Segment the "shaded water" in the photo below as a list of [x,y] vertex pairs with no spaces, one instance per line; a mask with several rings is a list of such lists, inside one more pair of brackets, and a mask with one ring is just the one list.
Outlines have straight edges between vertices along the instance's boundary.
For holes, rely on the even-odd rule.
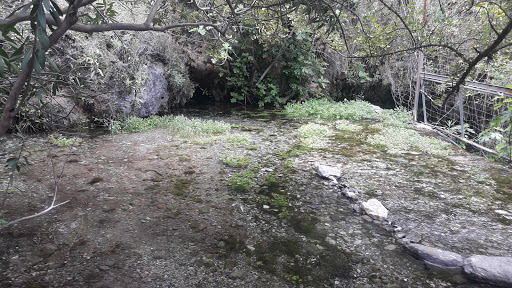
[[[290,119],[277,112],[246,111],[237,109],[227,110],[221,108],[179,111],[189,116],[218,120],[248,127],[261,127],[261,130],[246,132],[251,134],[251,145],[257,145],[261,148],[256,152],[247,153],[242,146],[238,152],[247,155],[261,167],[284,174],[283,165],[291,166],[293,172],[282,177],[288,177],[286,190],[297,197],[296,205],[298,212],[316,217],[320,220],[315,226],[326,234],[326,241],[351,254],[352,269],[348,278],[338,280],[332,285],[338,287],[488,287],[484,284],[474,283],[463,276],[460,270],[445,270],[427,265],[413,258],[403,251],[400,239],[404,236],[422,244],[459,253],[465,257],[477,254],[484,255],[512,256],[512,173],[510,169],[477,156],[452,148],[448,156],[434,156],[413,152],[396,155],[387,153],[385,149],[369,145],[365,139],[378,131],[367,121],[355,122],[364,128],[357,132],[338,131],[329,141],[327,148],[310,150],[306,153],[283,160],[277,156],[279,152],[293,150],[300,141],[297,136],[297,129],[308,121]],[[377,222],[354,212],[351,205],[358,201],[345,199],[338,190],[329,187],[328,182],[317,177],[312,168],[315,162],[341,166],[344,173],[342,182],[362,193],[360,201],[376,198],[389,210],[389,219],[395,226]],[[256,244],[261,240],[257,235],[247,241]],[[261,228],[254,228],[254,235],[265,233]],[[279,224],[267,224],[274,228],[268,230],[279,231]],[[433,132],[423,131],[421,133],[436,137]]]

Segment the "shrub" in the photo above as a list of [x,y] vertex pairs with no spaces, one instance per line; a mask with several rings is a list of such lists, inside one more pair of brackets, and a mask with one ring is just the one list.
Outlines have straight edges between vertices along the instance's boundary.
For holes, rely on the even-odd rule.
[[291,117],[300,118],[310,118],[333,119],[359,120],[365,117],[376,117],[378,114],[374,112],[373,108],[371,107],[369,103],[362,101],[350,101],[336,102],[326,99],[315,99],[300,103],[288,104],[285,108],[285,114]]

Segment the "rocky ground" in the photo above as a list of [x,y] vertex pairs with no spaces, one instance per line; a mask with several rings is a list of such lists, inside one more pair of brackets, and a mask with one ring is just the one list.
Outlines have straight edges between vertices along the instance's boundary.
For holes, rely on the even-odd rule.
[[[352,142],[339,143],[339,148],[305,151],[297,148],[296,129],[302,124],[288,119],[270,119],[269,115],[215,116],[233,124],[232,133],[244,134],[247,140],[197,141],[184,140],[164,128],[140,133],[85,137],[82,145],[73,148],[59,148],[48,144],[45,137],[32,137],[25,148],[31,165],[15,175],[14,189],[7,195],[4,219],[10,220],[42,211],[51,204],[57,178],[57,202],[70,201],[46,214],[0,230],[0,287],[487,287],[464,277],[460,272],[439,270],[413,258],[402,249],[403,238],[470,256],[474,254],[512,256],[510,223],[507,213],[512,213],[508,182],[510,170],[468,154],[460,153],[441,159],[413,154],[395,157]],[[344,171],[339,183],[358,192],[358,199],[350,199],[344,196],[339,186],[317,176],[314,169],[316,161],[339,167]],[[389,210],[389,222],[376,221],[353,207],[370,198],[378,198]],[[235,191],[225,184],[230,176],[252,170],[254,183],[248,191]],[[221,162],[227,155],[245,155],[249,161],[246,167],[231,167]],[[1,139],[2,150],[13,145],[16,139]],[[6,185],[8,174],[4,170],[1,175],[2,187]],[[338,152],[342,145],[345,153]]]

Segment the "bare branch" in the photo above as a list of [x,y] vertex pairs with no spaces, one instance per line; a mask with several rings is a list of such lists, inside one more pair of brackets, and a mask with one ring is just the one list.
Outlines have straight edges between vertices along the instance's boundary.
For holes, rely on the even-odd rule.
[[409,27],[405,22],[405,21],[398,12],[385,3],[384,0],[379,0],[387,9],[397,16],[407,30],[411,38],[413,44],[417,43],[416,42],[416,40],[412,32]]
[[[54,185],[54,189],[53,198],[52,202],[50,206],[44,210],[39,212],[32,215],[26,216],[9,222],[2,226],[0,226],[0,230],[1,230],[8,226],[27,220],[41,216],[62,205],[71,201],[69,200],[65,201],[58,204],[55,204],[57,197],[58,187],[59,183],[62,178],[65,166],[66,166],[67,160],[63,162],[62,168],[58,177],[55,172],[55,166],[53,161],[53,157],[51,155],[51,150],[49,150],[49,155],[53,173]],[[69,158],[70,153],[67,157]]]
[[156,14],[162,3],[162,0],[156,0],[152,7],[148,16],[144,24],[146,26],[150,26]]
[[469,74],[473,69],[481,60],[495,52],[495,50],[507,36],[512,30],[512,18],[505,27],[499,34],[495,40],[482,52],[478,54],[468,66],[463,74],[459,78],[455,85],[451,88],[448,94],[444,100],[442,106],[444,110],[448,101],[458,91],[460,86],[464,84],[465,81]]

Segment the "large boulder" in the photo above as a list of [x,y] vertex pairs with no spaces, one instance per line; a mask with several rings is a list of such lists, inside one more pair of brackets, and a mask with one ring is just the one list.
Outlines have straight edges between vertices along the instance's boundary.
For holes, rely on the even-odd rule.
[[512,257],[485,256],[481,255],[475,255],[465,259],[464,264],[464,272],[468,277],[478,281],[508,287],[512,287]]
[[362,206],[364,210],[368,215],[374,219],[382,221],[386,220],[388,215],[388,211],[381,203],[381,202],[376,199],[371,199],[367,201],[362,203]]
[[405,247],[412,256],[426,262],[426,263],[441,267],[450,268],[457,268],[463,266],[464,260],[462,256],[456,253],[442,250],[437,248],[430,247],[418,244],[411,243],[405,246]]
[[119,105],[124,113],[133,115],[139,117],[147,117],[156,114],[161,107],[166,105],[169,98],[167,91],[168,83],[165,76],[163,65],[159,64],[156,64],[145,67],[145,71],[141,71],[145,76],[146,80],[143,87],[138,91],[137,95],[131,94],[121,97]]

